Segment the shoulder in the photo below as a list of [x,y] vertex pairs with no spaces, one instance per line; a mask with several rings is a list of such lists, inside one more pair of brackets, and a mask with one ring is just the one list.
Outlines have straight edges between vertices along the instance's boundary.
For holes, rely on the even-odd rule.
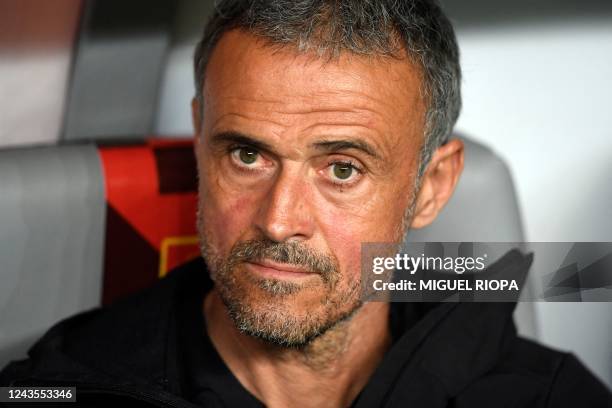
[[104,347],[126,345],[152,339],[160,332],[160,327],[167,323],[169,313],[173,310],[176,299],[181,297],[181,291],[201,284],[203,273],[199,273],[199,262],[191,262],[173,271],[147,288],[118,300],[110,305],[79,313],[61,321],[55,325],[33,346],[30,353],[36,353],[47,347],[56,347],[59,341],[64,349],[78,349],[81,345],[86,345],[89,351],[105,351]]
[[149,364],[152,356],[164,354],[168,339],[168,333],[172,330],[173,318],[176,300],[181,298],[184,291],[206,286],[208,280],[204,262],[199,259],[174,270],[149,288],[128,296],[108,306],[96,308],[79,313],[62,320],[51,327],[28,351],[29,359],[13,362],[0,372],[0,382],[13,381],[16,377],[47,376],[55,375],[79,377],[103,373],[112,375],[114,371],[124,373],[132,371],[137,367],[139,371],[154,370]]
[[468,387],[457,399],[461,402],[478,406],[485,401],[496,401],[496,406],[557,407],[601,407],[612,408],[612,395],[605,385],[588,370],[573,354],[558,351],[521,337],[515,339],[513,344],[495,367]]

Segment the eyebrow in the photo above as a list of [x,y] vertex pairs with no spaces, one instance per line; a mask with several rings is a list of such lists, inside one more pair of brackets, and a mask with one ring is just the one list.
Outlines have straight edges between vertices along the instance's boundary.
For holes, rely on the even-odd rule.
[[263,151],[273,152],[272,146],[268,144],[253,137],[234,131],[227,131],[225,132],[221,132],[213,135],[211,139],[211,143],[215,144],[231,142],[239,144],[247,145],[255,148],[259,150],[265,150]]
[[333,140],[317,142],[311,145],[316,148],[328,151],[329,152],[335,152],[343,150],[352,149],[359,150],[378,160],[383,160],[377,152],[375,148],[368,143],[362,140]]

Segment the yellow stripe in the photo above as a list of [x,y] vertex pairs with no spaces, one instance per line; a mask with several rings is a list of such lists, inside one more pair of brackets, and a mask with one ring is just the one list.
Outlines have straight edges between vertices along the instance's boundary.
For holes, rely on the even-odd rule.
[[163,239],[160,246],[159,278],[164,277],[168,271],[167,270],[168,255],[170,246],[191,245],[198,244],[198,236],[178,236],[176,237],[168,237]]

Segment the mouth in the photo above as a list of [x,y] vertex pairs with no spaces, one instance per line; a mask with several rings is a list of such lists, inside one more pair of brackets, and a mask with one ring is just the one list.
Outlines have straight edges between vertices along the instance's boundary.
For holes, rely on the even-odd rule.
[[296,265],[285,264],[267,260],[262,260],[260,261],[250,261],[245,263],[248,269],[257,275],[267,278],[272,278],[284,280],[303,280],[319,274]]

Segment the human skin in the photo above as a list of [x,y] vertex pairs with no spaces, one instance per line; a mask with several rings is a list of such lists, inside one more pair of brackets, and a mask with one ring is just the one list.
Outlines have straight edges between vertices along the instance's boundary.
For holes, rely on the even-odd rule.
[[[205,230],[201,232],[217,256],[226,257],[237,243],[264,237],[275,242],[297,241],[320,254],[331,255],[338,263],[340,279],[332,289],[325,287],[316,273],[270,262],[265,268],[249,262],[236,266],[235,276],[242,288],[248,288],[243,301],[253,310],[273,310],[298,319],[331,313],[323,307],[326,299],[360,281],[361,242],[398,242],[402,236],[401,223],[407,208],[415,201],[410,227],[419,228],[430,224],[451,195],[463,167],[463,144],[453,139],[435,152],[416,195],[412,195],[425,125],[425,104],[421,92],[421,71],[407,58],[364,57],[346,53],[330,61],[286,47],[273,47],[250,34],[235,29],[223,35],[213,53],[206,72],[203,94],[204,106],[194,99],[192,105],[199,176],[200,216]],[[358,394],[390,345],[386,303],[364,303],[352,316],[299,349],[281,347],[241,333],[229,317],[217,284],[203,302],[208,334],[219,353],[243,386],[268,406],[347,406]],[[292,296],[272,296],[247,278],[280,280],[304,286]],[[231,134],[246,135],[254,144],[237,143],[216,136]],[[355,307],[356,303],[348,302],[336,305],[336,309]],[[246,155],[255,159],[252,164],[241,161]],[[369,153],[353,146],[367,146]]]

